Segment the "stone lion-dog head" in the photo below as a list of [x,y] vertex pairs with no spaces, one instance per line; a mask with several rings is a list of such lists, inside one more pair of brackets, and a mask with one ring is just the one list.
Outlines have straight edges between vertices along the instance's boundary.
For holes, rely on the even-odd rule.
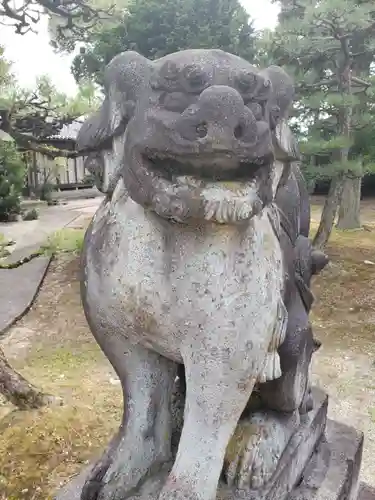
[[87,155],[86,166],[95,176],[98,188],[110,196],[119,178],[123,178],[129,194],[133,200],[163,217],[181,222],[197,219],[204,219],[221,223],[233,223],[249,220],[273,200],[285,166],[298,157],[292,135],[284,122],[295,93],[290,77],[281,68],[274,66],[260,70],[237,56],[218,50],[188,50],[151,61],[135,52],[125,52],[116,56],[106,68],[104,78],[105,99],[100,109],[81,128],[77,142],[79,151]]

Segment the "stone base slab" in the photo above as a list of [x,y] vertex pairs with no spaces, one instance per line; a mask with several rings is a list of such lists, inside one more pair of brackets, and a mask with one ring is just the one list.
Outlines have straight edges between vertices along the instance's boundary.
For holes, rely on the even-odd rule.
[[[220,481],[218,491],[217,500],[355,500],[358,494],[359,484],[358,480],[362,454],[363,442],[363,435],[352,428],[334,421],[327,420],[327,395],[318,389],[313,389],[314,409],[302,418],[301,427],[291,440],[283,454],[271,481],[262,490],[235,490]],[[145,481],[135,495],[130,496],[128,500],[157,500],[160,491],[171,468],[171,464],[165,464],[158,473]],[[90,466],[75,478],[56,496],[54,500],[80,500],[80,495],[86,478],[90,471]],[[362,488],[363,492],[368,494],[368,490]],[[366,495],[362,500],[367,500]]]
[[[363,434],[350,427],[336,421],[328,420],[325,435],[306,468],[299,486],[292,493],[289,500],[356,500],[359,496],[359,476],[363,447]],[[363,498],[370,490],[362,484],[361,492]]]
[[364,483],[361,483],[359,488],[358,499],[359,500],[375,500],[375,488],[372,487]]

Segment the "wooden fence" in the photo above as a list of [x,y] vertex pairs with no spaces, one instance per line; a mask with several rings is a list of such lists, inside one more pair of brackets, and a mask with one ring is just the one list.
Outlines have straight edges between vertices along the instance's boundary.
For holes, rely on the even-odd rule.
[[41,188],[44,184],[48,183],[58,189],[74,189],[88,187],[92,187],[93,183],[90,179],[90,174],[84,167],[85,157],[66,158],[60,157],[53,159],[39,152],[31,151],[25,153],[25,160],[27,164],[27,187],[29,191],[36,191]]

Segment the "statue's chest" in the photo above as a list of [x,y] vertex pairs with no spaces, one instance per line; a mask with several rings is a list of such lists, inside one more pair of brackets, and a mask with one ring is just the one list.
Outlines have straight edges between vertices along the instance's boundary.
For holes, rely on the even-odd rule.
[[[88,295],[92,296],[89,290],[95,290],[96,308],[119,327],[125,325],[128,331],[142,330],[149,340],[156,336],[158,345],[165,343],[167,349],[178,350],[179,339],[176,330],[180,332],[198,328],[217,328],[236,327],[236,322],[254,321],[254,315],[261,314],[264,307],[278,300],[282,281],[282,269],[280,248],[267,214],[255,220],[253,224],[243,228],[204,224],[200,227],[189,227],[170,223],[148,213],[129,199],[122,206],[101,208],[93,222],[90,243],[87,249],[87,283]],[[171,336],[172,332],[176,341],[175,348]]]

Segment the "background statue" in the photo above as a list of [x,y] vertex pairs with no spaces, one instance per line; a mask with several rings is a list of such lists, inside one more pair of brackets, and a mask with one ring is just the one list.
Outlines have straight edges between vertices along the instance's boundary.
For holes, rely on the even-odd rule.
[[[80,494],[81,500],[118,500],[141,495],[152,477],[165,478],[147,494],[149,498],[214,500],[219,481],[232,491],[257,491],[258,499],[273,481],[283,453],[301,424],[301,416],[315,408],[309,382],[309,364],[316,346],[308,319],[312,298],[309,288],[311,276],[325,266],[325,255],[312,251],[308,237],[310,216],[308,196],[296,162],[299,157],[294,139],[285,122],[294,94],[292,81],[280,67],[259,70],[238,57],[218,50],[187,50],[151,62],[133,51],[118,55],[107,67],[105,75],[105,100],[100,110],[83,125],[78,138],[79,149],[88,155],[87,164],[106,196],[87,232],[83,254],[82,298],[87,320],[96,339],[121,380],[124,397],[124,412],[121,426],[102,457],[92,469]],[[175,387],[182,388],[171,411],[171,398]],[[175,452],[171,446],[172,432],[179,446]],[[299,478],[293,476],[285,489],[292,488]],[[184,406],[183,419],[175,413]],[[175,385],[176,375],[181,376],[179,385]]]

